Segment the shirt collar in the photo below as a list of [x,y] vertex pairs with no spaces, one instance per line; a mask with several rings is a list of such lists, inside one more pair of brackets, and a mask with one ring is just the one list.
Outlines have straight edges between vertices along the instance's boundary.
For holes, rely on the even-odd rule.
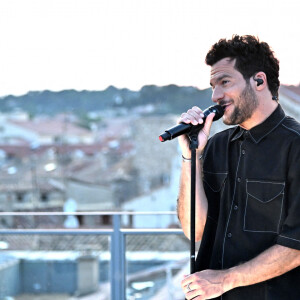
[[237,126],[236,128],[235,126],[234,132],[233,130],[231,141],[236,141],[234,140],[240,139],[246,130],[239,126]]
[[285,114],[281,106],[279,104],[278,106],[275,110],[265,121],[258,125],[252,128],[248,131],[244,129],[239,126],[236,127],[232,134],[231,142],[232,141],[234,141],[242,137],[243,134],[247,134],[251,137],[254,142],[258,144],[262,139],[270,133],[278,126],[279,126],[284,119],[285,118]]

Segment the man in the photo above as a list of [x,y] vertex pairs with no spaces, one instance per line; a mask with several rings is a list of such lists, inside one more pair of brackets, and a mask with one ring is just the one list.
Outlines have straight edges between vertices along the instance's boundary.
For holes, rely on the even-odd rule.
[[[210,114],[198,136],[196,190],[196,241],[202,240],[196,262],[196,273],[185,277],[182,282],[182,287],[187,299],[271,299],[300,299],[300,211],[300,124],[293,119],[286,116],[277,101],[279,84],[279,63],[268,45],[251,36],[236,36],[229,40],[224,39],[213,45],[206,58],[206,63],[211,66],[211,75],[210,82],[213,91],[212,101],[224,107],[223,123],[230,125],[238,125],[208,138],[214,114]],[[182,135],[179,139],[183,157],[178,206],[178,215],[186,236],[190,237],[190,161],[191,155],[188,138]],[[194,107],[181,115],[179,122],[196,124],[203,123],[203,114],[199,107]]]

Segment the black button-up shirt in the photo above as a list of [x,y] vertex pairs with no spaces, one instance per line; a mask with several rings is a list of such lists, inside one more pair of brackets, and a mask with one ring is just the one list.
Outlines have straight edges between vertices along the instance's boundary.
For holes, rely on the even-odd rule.
[[[203,176],[204,186],[208,201],[208,215],[202,240],[196,263],[196,270],[211,269],[226,269],[250,260],[272,246],[278,244],[300,250],[300,124],[293,119],[285,116],[280,104],[273,113],[261,124],[247,131],[238,126],[229,129],[215,135],[209,140],[204,153]],[[225,293],[220,299],[272,299],[300,299],[300,267],[276,278],[250,286],[237,288]]]

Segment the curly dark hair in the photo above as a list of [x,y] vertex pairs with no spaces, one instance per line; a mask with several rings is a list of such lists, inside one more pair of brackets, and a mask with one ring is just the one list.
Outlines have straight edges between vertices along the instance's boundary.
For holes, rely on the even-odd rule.
[[237,35],[233,35],[231,40],[222,39],[213,45],[207,54],[205,60],[206,64],[212,66],[220,60],[224,58],[229,57],[236,60],[235,65],[235,69],[239,71],[248,83],[250,78],[258,72],[263,71],[266,75],[269,89],[273,97],[278,97],[278,90],[280,85],[279,76],[279,60],[275,57],[273,52],[268,44],[264,42],[260,42],[259,39],[251,35],[247,35],[241,36]]

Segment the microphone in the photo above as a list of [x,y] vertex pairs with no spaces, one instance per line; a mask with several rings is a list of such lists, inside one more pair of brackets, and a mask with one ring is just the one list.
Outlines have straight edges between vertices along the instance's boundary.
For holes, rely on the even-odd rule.
[[204,116],[203,118],[203,122],[202,124],[194,125],[190,123],[189,124],[183,123],[181,123],[171,128],[166,130],[164,133],[159,136],[159,140],[162,142],[173,139],[183,134],[189,133],[189,132],[193,130],[194,131],[198,130],[198,133],[203,127],[206,119],[209,114],[214,113],[215,113],[215,115],[213,119],[213,121],[219,120],[223,115],[224,114],[224,110],[222,106],[220,105],[215,105],[209,107],[203,111]]

